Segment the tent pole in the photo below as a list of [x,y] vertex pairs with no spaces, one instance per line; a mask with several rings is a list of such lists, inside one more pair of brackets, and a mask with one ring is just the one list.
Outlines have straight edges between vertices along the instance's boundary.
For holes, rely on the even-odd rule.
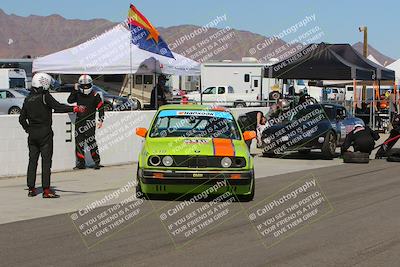
[[397,108],[396,113],[400,112],[399,111],[399,90],[397,88],[396,80],[394,80],[394,86],[395,100],[395,104]]
[[357,84],[356,79],[353,79],[353,114],[355,117],[356,113],[357,99]]
[[202,85],[202,79],[200,74],[200,80],[199,85],[200,89],[199,87],[200,91],[200,104],[202,105],[203,104],[203,100]]
[[375,130],[376,122],[376,115],[375,113],[377,109],[377,100],[376,102],[378,95],[379,97],[379,91],[378,93],[377,86],[378,86],[376,81],[374,81],[374,87],[373,102],[372,109],[373,107],[372,124],[372,129]]
[[155,67],[154,71],[154,75],[155,91],[155,109],[158,110],[158,95],[157,80],[156,64],[156,59],[154,59],[154,67]]

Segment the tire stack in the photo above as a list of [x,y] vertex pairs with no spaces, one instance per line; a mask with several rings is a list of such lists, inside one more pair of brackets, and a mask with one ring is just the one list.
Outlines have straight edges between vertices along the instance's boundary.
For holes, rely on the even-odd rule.
[[343,155],[343,162],[346,163],[354,163],[365,164],[369,163],[369,155],[368,153],[356,152],[345,152]]
[[400,149],[398,148],[393,148],[389,150],[388,153],[387,161],[392,162],[400,162]]

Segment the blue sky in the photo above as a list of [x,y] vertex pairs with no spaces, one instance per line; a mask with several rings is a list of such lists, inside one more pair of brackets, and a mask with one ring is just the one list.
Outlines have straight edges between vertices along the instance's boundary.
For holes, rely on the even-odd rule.
[[[321,41],[335,43],[354,43],[362,40],[362,33],[358,32],[358,27],[362,25],[368,25],[369,43],[383,53],[396,59],[400,57],[400,36],[397,32],[400,19],[399,13],[400,7],[400,2],[384,0],[376,1],[345,0],[327,1],[309,1],[299,0],[295,1],[235,0],[204,0],[200,1],[188,0],[141,0],[135,1],[115,0],[111,1],[99,0],[70,0],[66,1],[42,0],[1,0],[0,7],[8,14],[12,13],[23,16],[59,14],[67,18],[82,19],[103,18],[115,21],[122,21],[125,17],[131,2],[156,26],[170,26],[186,24],[204,25],[216,16],[226,14],[228,20],[220,26],[227,26],[238,29],[246,30],[268,36],[281,32],[304,18],[315,13],[317,19],[313,23],[323,31],[324,35]],[[290,41],[290,35],[285,41]]]

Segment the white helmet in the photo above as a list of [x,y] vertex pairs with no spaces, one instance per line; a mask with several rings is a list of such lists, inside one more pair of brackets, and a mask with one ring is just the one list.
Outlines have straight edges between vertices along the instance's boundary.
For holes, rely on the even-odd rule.
[[49,90],[50,87],[53,86],[55,81],[54,80],[49,74],[40,72],[35,74],[32,79],[32,87],[37,88],[43,88],[43,90]]
[[354,127],[354,129],[360,127],[364,127],[364,125],[360,123],[356,123]]
[[86,74],[84,74],[80,76],[78,81],[79,85],[79,89],[82,93],[87,95],[91,93],[92,92],[93,82],[92,78],[88,75]]

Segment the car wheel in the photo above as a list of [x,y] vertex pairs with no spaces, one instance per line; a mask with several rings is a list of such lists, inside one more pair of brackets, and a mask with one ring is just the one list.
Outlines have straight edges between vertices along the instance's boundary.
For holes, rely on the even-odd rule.
[[141,110],[142,109],[141,104],[139,100],[136,100],[137,106],[136,110]]
[[21,109],[18,107],[11,107],[9,110],[8,114],[19,114],[21,113]]
[[238,108],[242,108],[246,107],[246,103],[241,101],[242,102],[236,102],[234,103],[234,107]]
[[325,139],[321,150],[322,152],[322,154],[325,159],[332,159],[335,157],[336,153],[336,145],[337,147],[336,140],[336,135],[332,132],[330,131],[326,134]]
[[141,188],[140,182],[139,179],[139,166],[137,169],[137,174],[136,179],[137,183],[136,188],[136,197],[139,199],[146,199],[146,195],[143,192]]
[[254,173],[253,171],[252,180],[252,184],[251,191],[249,195],[238,196],[238,200],[241,202],[249,202],[253,200],[255,195],[255,182]]

